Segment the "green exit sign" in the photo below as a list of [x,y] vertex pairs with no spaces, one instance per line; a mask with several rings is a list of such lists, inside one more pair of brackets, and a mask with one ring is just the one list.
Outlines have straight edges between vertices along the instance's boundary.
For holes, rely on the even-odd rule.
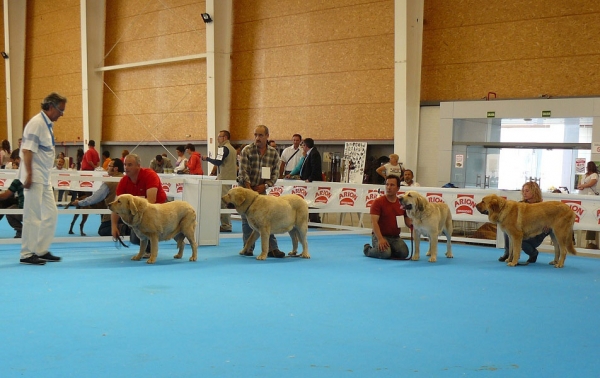
[[495,111],[488,111],[487,114],[487,118],[495,118]]
[[543,110],[541,116],[544,117],[551,117],[551,111],[549,110],[545,110],[544,112]]

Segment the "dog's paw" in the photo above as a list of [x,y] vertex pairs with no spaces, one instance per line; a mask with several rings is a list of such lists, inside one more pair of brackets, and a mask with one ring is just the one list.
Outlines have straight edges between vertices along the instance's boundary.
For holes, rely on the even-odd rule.
[[431,256],[428,260],[428,262],[433,263],[435,263],[437,260],[437,258],[433,256]]
[[426,256],[431,256],[431,252],[429,250],[426,254]]
[[414,254],[411,259],[413,261],[418,261],[420,258],[418,254]]
[[518,265],[518,263],[512,262],[513,261],[509,262],[508,261],[507,266],[513,267]]
[[452,253],[447,252],[445,255],[447,258],[453,258],[453,257]]
[[154,264],[156,260],[157,259],[150,258],[147,260],[147,264]]
[[557,268],[562,268],[565,266],[561,264],[555,264],[554,267]]
[[260,255],[255,258],[258,260],[266,260],[267,256],[267,254],[265,253],[263,254],[262,252]]
[[197,261],[197,257],[195,256],[191,256],[189,260],[189,261],[193,262]]
[[291,251],[293,252],[289,252],[288,255],[289,256],[297,256],[297,251]]
[[549,265],[556,265],[557,262],[554,260],[550,262],[549,261]]
[[310,259],[311,257],[309,253],[302,253],[301,256],[303,258]]
[[181,259],[183,254],[179,253],[177,254],[176,254],[172,257],[175,259]]
[[131,259],[131,260],[138,261],[142,258],[141,257],[140,255],[134,255]]

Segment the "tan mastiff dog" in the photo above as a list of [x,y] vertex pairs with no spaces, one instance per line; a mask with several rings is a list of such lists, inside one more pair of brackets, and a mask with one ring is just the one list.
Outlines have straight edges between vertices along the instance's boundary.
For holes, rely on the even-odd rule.
[[145,251],[149,240],[151,244],[151,255],[147,263],[152,264],[156,261],[159,241],[172,239],[176,240],[179,251],[174,257],[178,259],[182,258],[184,247],[184,239],[187,238],[192,248],[192,255],[188,261],[197,261],[197,247],[195,237],[196,223],[196,212],[190,204],[184,201],[174,201],[161,204],[151,204],[144,198],[126,194],[119,196],[109,205],[110,210],[118,214],[125,223],[130,226],[140,239],[140,249],[138,254],[132,257],[132,260],[140,260]]
[[411,218],[414,229],[415,250],[413,255],[412,260],[419,260],[420,256],[420,236],[429,236],[430,248],[426,255],[430,256],[429,262],[437,262],[438,236],[443,233],[447,239],[445,256],[448,258],[453,258],[451,250],[451,237],[453,228],[451,213],[446,203],[430,203],[426,198],[415,191],[409,191],[400,197],[400,202],[406,211],[409,218]]
[[507,266],[516,266],[520,257],[522,240],[536,236],[543,232],[544,228],[552,229],[550,235],[554,243],[555,259],[549,263],[557,268],[562,268],[568,252],[575,255],[576,253],[573,243],[573,226],[575,219],[575,214],[568,205],[558,201],[539,202],[530,204],[508,200],[494,194],[483,197],[481,202],[475,206],[480,213],[488,215],[489,222],[498,224],[509,237],[509,257],[507,261]]
[[252,190],[240,187],[232,188],[222,199],[227,203],[229,208],[235,208],[237,212],[246,216],[249,224],[253,231],[239,254],[243,255],[257,239],[261,237],[261,254],[257,256],[257,260],[265,260],[267,256],[269,236],[273,234],[288,232],[292,240],[293,250],[288,255],[293,256],[297,255],[298,241],[302,244],[303,249],[301,257],[310,258],[307,242],[308,222],[308,206],[305,200],[294,194],[284,195],[279,197],[260,195]]

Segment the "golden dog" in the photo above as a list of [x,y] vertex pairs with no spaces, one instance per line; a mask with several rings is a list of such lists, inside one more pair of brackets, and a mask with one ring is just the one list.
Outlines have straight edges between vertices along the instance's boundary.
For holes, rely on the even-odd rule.
[[156,261],[159,241],[172,239],[176,240],[179,251],[174,257],[178,259],[182,258],[184,247],[184,239],[187,238],[192,248],[192,255],[188,261],[197,261],[197,247],[195,239],[196,219],[196,212],[190,204],[184,201],[175,201],[162,204],[151,204],[144,198],[123,193],[108,205],[111,211],[117,213],[126,224],[130,226],[140,239],[140,249],[138,254],[132,257],[132,260],[140,260],[145,251],[149,240],[151,244],[151,255],[147,263],[152,264]]
[[543,232],[544,228],[552,229],[550,235],[554,243],[555,259],[549,263],[557,268],[563,268],[567,253],[576,254],[572,239],[575,214],[568,205],[558,201],[552,201],[529,204],[505,199],[494,194],[483,197],[481,202],[475,206],[480,213],[488,215],[489,222],[497,223],[509,237],[509,257],[506,265],[517,266],[520,256],[522,240],[536,236]]
[[415,191],[409,191],[400,197],[400,201],[407,213],[407,217],[411,218],[414,229],[415,250],[413,255],[412,260],[419,260],[420,256],[420,236],[429,236],[430,248],[426,255],[430,257],[428,262],[436,262],[437,258],[438,236],[442,233],[447,237],[447,244],[445,256],[448,258],[453,258],[451,250],[451,237],[453,228],[452,223],[452,217],[448,206],[444,203],[431,203],[424,197]]
[[302,245],[303,250],[301,256],[305,258],[310,258],[307,241],[308,223],[308,205],[302,198],[294,194],[284,195],[280,197],[261,195],[252,190],[240,187],[229,190],[222,198],[227,203],[229,208],[235,208],[239,214],[245,214],[252,231],[239,255],[244,255],[260,236],[261,240],[261,254],[257,256],[257,260],[265,260],[268,252],[270,234],[288,232],[292,240],[293,250],[288,255],[293,256],[297,255],[299,241]]

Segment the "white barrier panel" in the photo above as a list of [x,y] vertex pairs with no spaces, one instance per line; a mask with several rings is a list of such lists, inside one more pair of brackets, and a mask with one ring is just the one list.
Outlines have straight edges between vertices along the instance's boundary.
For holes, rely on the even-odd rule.
[[[370,207],[374,200],[384,193],[384,185],[347,184],[320,182],[307,183],[299,180],[279,180],[269,191],[268,195],[279,196],[285,194],[296,194],[305,199],[310,207],[319,209],[323,212],[369,212]],[[429,202],[445,202],[449,207],[452,213],[453,220],[479,222],[488,222],[488,217],[479,213],[474,206],[486,195],[495,194],[511,200],[521,201],[521,191],[492,190],[486,189],[414,187],[401,187],[398,196],[403,195],[406,191],[413,190],[418,192],[427,198]],[[568,205],[576,214],[574,229],[595,230],[600,230],[600,196],[587,196],[575,194],[549,193],[543,193],[544,201],[560,201]]]
[[219,245],[219,239],[220,214],[221,192],[221,181],[209,180],[201,180],[185,178],[183,183],[185,187],[185,191],[183,191],[182,199],[192,205],[196,210],[197,227],[196,232],[197,245]]
[[183,191],[184,187],[184,180],[191,183],[195,181],[208,181],[215,182],[216,176],[192,175],[166,174],[158,174],[161,180],[164,190],[168,196],[176,198],[182,198]]
[[[375,185],[323,182],[306,183],[300,180],[278,180],[273,188],[269,189],[268,195],[277,196],[285,194],[295,194],[305,199],[309,206],[319,212],[345,213],[350,212],[367,213],[374,200],[384,193],[384,185]],[[190,202],[197,209],[198,223],[198,245],[218,245],[221,184],[237,186],[234,180],[217,181],[211,176],[179,175],[173,174],[160,174],[163,185],[169,196]],[[445,202],[451,209],[453,220],[486,223],[488,218],[477,211],[475,206],[486,195],[493,193],[518,202],[521,198],[520,191],[489,190],[461,188],[400,187],[399,196],[412,189],[422,194],[431,202]],[[560,201],[568,205],[576,214],[574,229],[600,231],[600,196],[587,196],[575,194],[543,193],[544,201]],[[120,179],[108,177],[105,172],[97,171],[84,172],[78,171],[52,171],[52,182],[55,188],[65,190],[68,181],[68,190],[89,191],[97,190],[102,181],[116,181]],[[7,189],[17,174],[17,170],[0,170],[0,189]],[[185,193],[193,188],[192,193]]]

